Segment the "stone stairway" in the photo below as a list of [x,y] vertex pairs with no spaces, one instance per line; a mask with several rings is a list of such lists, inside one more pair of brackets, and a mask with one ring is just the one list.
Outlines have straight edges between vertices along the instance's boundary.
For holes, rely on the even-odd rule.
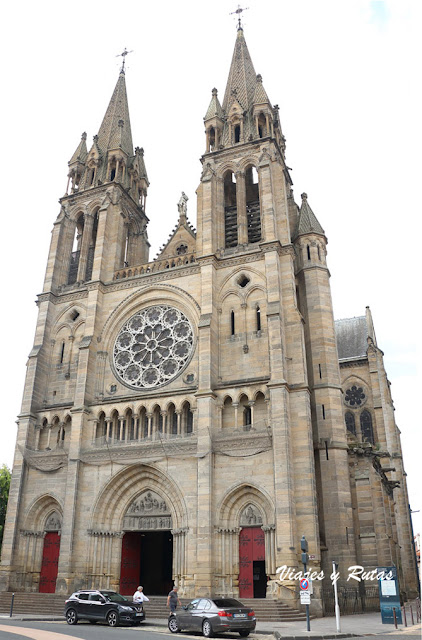
[[[65,596],[53,594],[15,592],[13,614],[63,616]],[[278,601],[267,599],[242,599],[242,603],[254,610],[258,621],[298,621],[307,619],[305,613],[290,607]],[[169,610],[166,606],[167,597],[163,596],[150,596],[150,601],[144,604],[146,619],[167,619]],[[12,592],[0,592],[0,614],[9,614],[12,597]],[[187,604],[189,600],[182,599],[182,604]]]

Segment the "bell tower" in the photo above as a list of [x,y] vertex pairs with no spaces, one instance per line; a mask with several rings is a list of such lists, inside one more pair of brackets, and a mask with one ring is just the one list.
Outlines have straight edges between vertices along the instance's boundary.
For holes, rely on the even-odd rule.
[[[241,24],[239,24],[235,46],[222,106],[219,101],[217,89],[212,89],[212,98],[204,119],[206,139],[206,150],[202,159],[203,171],[198,196],[198,234],[197,247],[199,255],[213,253],[224,255],[241,252],[245,247],[264,242],[280,241],[284,244],[290,241],[290,231],[287,224],[288,199],[292,182],[284,158],[285,143],[280,124],[277,106],[272,106],[263,85],[262,76],[256,74],[248,49]],[[273,193],[274,177],[282,188],[277,194]]]
[[44,291],[62,292],[90,281],[107,281],[112,279],[114,271],[127,265],[148,262],[149,246],[146,229],[148,221],[145,213],[147,192],[149,184],[145,166],[143,149],[133,147],[125,80],[125,75],[123,67],[98,133],[95,137],[88,152],[85,132],[69,163],[68,181],[65,195],[61,199],[61,211],[55,223],[45,282]]

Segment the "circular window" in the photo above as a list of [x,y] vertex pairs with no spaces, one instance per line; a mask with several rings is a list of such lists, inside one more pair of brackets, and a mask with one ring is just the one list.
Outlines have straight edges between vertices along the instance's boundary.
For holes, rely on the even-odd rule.
[[346,405],[350,407],[359,407],[363,405],[366,401],[366,395],[362,387],[354,385],[352,387],[346,390],[344,400]]
[[178,309],[165,305],[155,305],[142,310],[130,318],[122,327],[116,339],[113,351],[113,361],[117,376],[127,385],[134,388],[154,388],[168,383],[180,374],[192,357],[194,340],[192,327],[187,317]]

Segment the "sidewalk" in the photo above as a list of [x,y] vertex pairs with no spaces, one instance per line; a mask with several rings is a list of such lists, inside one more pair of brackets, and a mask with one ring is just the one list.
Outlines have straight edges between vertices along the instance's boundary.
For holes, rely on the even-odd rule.
[[[340,621],[341,633],[337,634],[335,617],[316,618],[310,621],[311,632],[306,632],[306,621],[294,622],[258,622],[255,632],[250,635],[251,640],[256,636],[259,640],[263,640],[263,636],[271,636],[276,639],[291,640],[298,638],[310,637],[314,640],[320,639],[341,638],[355,636],[372,635],[401,632],[406,631],[406,635],[414,635],[420,637],[421,633],[421,624],[411,625],[410,614],[408,618],[408,627],[399,624],[397,631],[393,624],[382,624],[380,612],[343,616]],[[64,616],[27,615],[21,614],[14,615],[11,619],[6,613],[0,616],[0,621],[12,620],[64,622]],[[147,618],[146,622],[140,627],[133,628],[137,631],[143,628],[150,631],[167,632],[167,620]],[[183,633],[178,636],[172,636],[181,638],[188,635]],[[229,634],[233,638],[238,638],[237,634]],[[197,638],[202,637],[198,633]],[[224,638],[224,634],[219,637]]]

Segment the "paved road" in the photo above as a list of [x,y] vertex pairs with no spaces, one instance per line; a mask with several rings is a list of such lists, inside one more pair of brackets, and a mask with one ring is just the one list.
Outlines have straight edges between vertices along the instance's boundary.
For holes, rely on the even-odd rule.
[[[72,627],[64,622],[24,621],[1,619],[0,624],[0,640],[44,640],[163,640],[163,634],[167,636],[167,640],[185,640],[191,638],[198,640],[202,638],[202,634],[190,635],[186,633],[172,635],[164,626],[160,629],[151,624],[146,623],[138,627],[125,627],[111,628],[106,625],[99,624],[93,625],[89,623],[80,622]],[[239,634],[226,634],[219,637],[228,640],[240,640]],[[260,635],[258,640],[265,640],[266,636]],[[267,637],[275,640],[273,635]]]
[[[202,639],[202,634],[191,635],[187,633],[171,634],[165,626],[158,627],[156,622],[147,622],[138,627],[125,627],[111,628],[102,624],[92,625],[88,623],[80,622],[74,626],[69,626],[65,622],[18,620],[11,620],[3,617],[0,621],[0,640],[149,640],[168,640],[185,640],[189,639],[198,640]],[[377,640],[421,640],[420,625],[409,628],[403,628],[396,631],[389,626],[389,631],[379,628],[362,627],[357,620],[365,616],[354,616],[355,623],[352,629],[345,630],[344,635],[354,636],[352,640],[368,640],[368,636],[376,636]],[[320,629],[310,633],[297,629],[292,626],[279,629],[277,635],[282,640],[302,640],[306,638],[313,640],[317,638],[336,638],[336,634],[331,629],[331,619],[320,619]],[[260,634],[252,633],[249,640],[275,640],[273,633],[276,624],[266,623],[261,623],[266,628],[260,630]],[[219,636],[220,640],[240,640],[237,633],[226,633]],[[365,628],[366,635],[356,635],[362,633]],[[325,628],[328,623],[330,628]]]

